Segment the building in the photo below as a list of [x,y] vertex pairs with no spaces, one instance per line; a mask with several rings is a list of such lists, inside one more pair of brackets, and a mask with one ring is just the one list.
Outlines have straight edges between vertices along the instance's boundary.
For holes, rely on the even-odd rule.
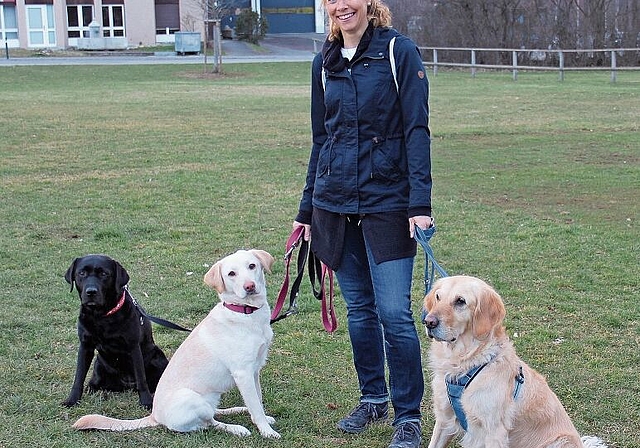
[[[174,34],[179,31],[198,32],[203,33],[206,4],[207,0],[0,0],[0,42],[10,48],[41,49],[47,48],[58,49],[81,47],[90,39],[97,39],[105,49],[114,49],[154,45],[174,42]],[[269,24],[269,33],[324,33],[324,11],[320,8],[321,0],[226,0],[233,3],[235,13],[245,6],[265,16]],[[233,13],[222,21],[233,28]],[[217,6],[225,0],[209,1]]]

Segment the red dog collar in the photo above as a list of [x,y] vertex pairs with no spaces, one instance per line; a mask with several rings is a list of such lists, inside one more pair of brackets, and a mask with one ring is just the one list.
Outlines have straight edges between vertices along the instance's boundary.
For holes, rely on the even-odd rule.
[[122,296],[114,308],[113,308],[105,314],[105,317],[109,316],[115,313],[119,310],[121,309],[125,302],[125,296],[126,292],[127,291],[123,292]]
[[223,302],[223,306],[235,312],[241,313],[244,314],[251,314],[260,308],[255,307],[248,305],[244,305],[232,304],[225,302]]

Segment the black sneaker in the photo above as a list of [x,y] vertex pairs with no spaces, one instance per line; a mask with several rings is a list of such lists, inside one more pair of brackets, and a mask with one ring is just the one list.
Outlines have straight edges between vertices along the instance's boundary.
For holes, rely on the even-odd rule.
[[391,443],[387,448],[419,448],[421,443],[421,427],[419,422],[411,421],[396,426]]
[[353,434],[362,432],[368,425],[374,422],[386,420],[388,416],[388,403],[386,402],[378,404],[367,402],[361,402],[345,417],[337,423],[337,428],[344,432]]

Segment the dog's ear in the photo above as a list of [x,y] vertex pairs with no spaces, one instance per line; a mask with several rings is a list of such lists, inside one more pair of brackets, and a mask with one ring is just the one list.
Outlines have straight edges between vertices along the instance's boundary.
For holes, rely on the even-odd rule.
[[267,273],[271,274],[271,268],[275,260],[273,256],[264,250],[253,249],[249,251],[260,261],[263,268]]
[[443,279],[438,279],[432,286],[432,287],[424,297],[423,305],[423,309],[428,312],[434,308],[436,300],[436,292],[440,285]]
[[204,276],[204,280],[205,284],[206,284],[214,289],[219,293],[223,293],[225,291],[225,287],[223,278],[221,270],[221,263],[217,262],[212,266]]
[[74,288],[75,280],[75,271],[76,265],[80,258],[75,258],[68,269],[67,270],[64,276],[65,279],[71,286],[70,292],[72,292]]
[[473,317],[473,334],[476,339],[485,339],[496,327],[500,327],[506,314],[505,308],[502,300],[498,293],[489,286],[485,286],[479,295]]
[[428,312],[434,307],[435,303],[435,288],[433,288],[425,295],[423,303],[423,309]]
[[129,283],[130,277],[128,273],[124,267],[117,261],[113,260],[114,265],[115,269],[115,284],[118,291],[122,290],[125,286]]

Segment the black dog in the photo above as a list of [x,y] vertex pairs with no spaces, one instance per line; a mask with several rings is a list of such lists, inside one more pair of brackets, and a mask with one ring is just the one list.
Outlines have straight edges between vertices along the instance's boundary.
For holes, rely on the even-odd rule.
[[138,390],[140,404],[149,409],[152,405],[152,395],[168,361],[161,349],[155,345],[150,321],[142,314],[125,287],[129,280],[129,275],[120,263],[105,255],[88,255],[74,260],[66,272],[65,279],[71,286],[71,292],[75,285],[81,300],[81,305],[78,323],[79,348],[74,382],[70,394],[62,405],[69,406],[76,405],[82,396],[85,379],[96,351],[97,355],[94,365],[93,374],[88,387],[89,392],[100,390],[113,391],[122,391],[126,389]]

